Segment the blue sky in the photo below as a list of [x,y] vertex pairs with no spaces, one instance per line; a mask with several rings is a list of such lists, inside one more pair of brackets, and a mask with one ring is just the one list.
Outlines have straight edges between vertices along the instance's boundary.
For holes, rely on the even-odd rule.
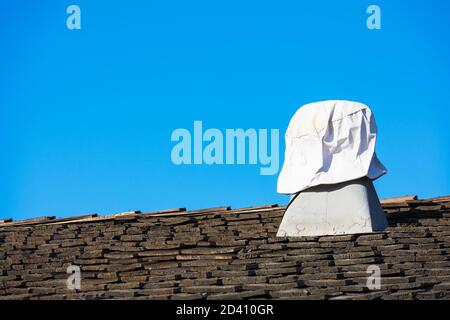
[[[204,128],[278,128],[282,138],[290,118],[299,106],[310,102],[331,99],[355,100],[368,104],[376,116],[379,131],[377,153],[390,172],[375,183],[381,198],[411,194],[427,197],[450,194],[450,43],[450,2],[437,0],[345,1],[146,1],[16,0],[0,1],[0,217],[19,219],[47,215],[65,216],[95,212],[102,214],[131,210],[149,211],[178,207],[192,209],[228,205],[235,207],[286,202],[287,197],[276,194],[277,175],[261,176],[256,165],[176,166],[170,160],[172,130],[179,128],[192,129],[194,120],[202,120]],[[71,3],[81,7],[81,30],[68,30],[66,26],[66,9]],[[371,4],[379,5],[382,13],[382,30],[368,30],[366,8]],[[279,151],[284,153],[284,140]]]

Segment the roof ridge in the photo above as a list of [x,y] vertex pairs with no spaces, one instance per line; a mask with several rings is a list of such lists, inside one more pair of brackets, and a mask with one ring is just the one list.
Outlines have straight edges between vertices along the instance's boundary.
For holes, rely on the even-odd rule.
[[[26,226],[46,224],[62,224],[114,220],[114,219],[125,220],[128,218],[149,218],[153,217],[157,218],[183,216],[198,215],[218,213],[242,214],[256,212],[260,212],[285,209],[285,206],[280,206],[277,204],[266,204],[266,205],[246,207],[233,209],[229,206],[216,207],[192,210],[186,210],[186,208],[174,208],[150,212],[132,211],[128,211],[105,215],[99,215],[96,213],[92,213],[76,216],[57,218],[54,216],[47,216],[15,221],[10,218],[5,218],[0,221],[0,228],[10,226]],[[382,199],[380,202],[385,209],[407,207],[413,207],[439,204],[439,202],[450,202],[450,195],[424,199],[418,199],[417,195],[405,196]]]

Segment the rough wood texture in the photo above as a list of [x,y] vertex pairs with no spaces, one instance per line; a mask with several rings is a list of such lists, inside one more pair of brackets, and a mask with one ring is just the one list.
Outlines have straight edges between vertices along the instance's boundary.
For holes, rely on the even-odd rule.
[[[448,299],[450,287],[450,215],[449,196],[425,200],[391,201],[384,206],[390,225],[386,232],[356,235],[293,238],[275,238],[285,208],[274,205],[232,210],[227,207],[190,212],[179,209],[140,215],[139,211],[103,217],[91,215],[61,219],[48,218],[14,222],[7,220],[0,222],[0,299],[272,299]],[[67,268],[70,264],[81,267],[81,290],[70,290],[66,288]],[[367,267],[377,265],[381,271],[381,289],[372,291],[367,288]]]
[[387,204],[396,203],[400,203],[410,201],[417,200],[417,196],[415,195],[413,196],[405,196],[393,198],[383,199],[380,201],[382,205]]

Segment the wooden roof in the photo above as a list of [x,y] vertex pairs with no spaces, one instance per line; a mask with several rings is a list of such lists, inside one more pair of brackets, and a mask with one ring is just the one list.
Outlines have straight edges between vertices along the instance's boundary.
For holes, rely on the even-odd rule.
[[[274,205],[237,209],[226,207],[190,211],[180,208],[148,213],[136,211],[106,216],[93,214],[59,219],[48,217],[20,221],[0,220],[0,299],[253,299],[422,299],[447,298],[450,286],[450,196],[419,200],[414,196],[382,200],[390,226],[385,232],[368,234],[293,238],[276,238],[275,234],[286,207]],[[80,265],[82,275],[81,290],[69,290],[66,286],[68,265]],[[367,268],[372,265],[379,266],[381,273],[381,287],[378,291],[367,288]]]

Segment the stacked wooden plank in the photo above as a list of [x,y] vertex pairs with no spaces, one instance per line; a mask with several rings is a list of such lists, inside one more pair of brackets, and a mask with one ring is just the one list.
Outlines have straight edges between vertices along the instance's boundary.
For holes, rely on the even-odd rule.
[[[276,231],[286,208],[274,205],[234,210],[228,207],[191,211],[180,208],[151,213],[130,212],[107,216],[88,215],[62,219],[51,217],[16,222],[9,220],[0,221],[0,299],[448,299],[450,284],[450,196],[418,201],[416,197],[404,197],[382,202],[391,225],[386,232],[354,235],[292,238],[275,238]],[[81,271],[81,288],[72,290],[67,287],[67,268],[72,265],[79,266]],[[374,269],[380,272],[380,287],[375,288],[369,283]]]

